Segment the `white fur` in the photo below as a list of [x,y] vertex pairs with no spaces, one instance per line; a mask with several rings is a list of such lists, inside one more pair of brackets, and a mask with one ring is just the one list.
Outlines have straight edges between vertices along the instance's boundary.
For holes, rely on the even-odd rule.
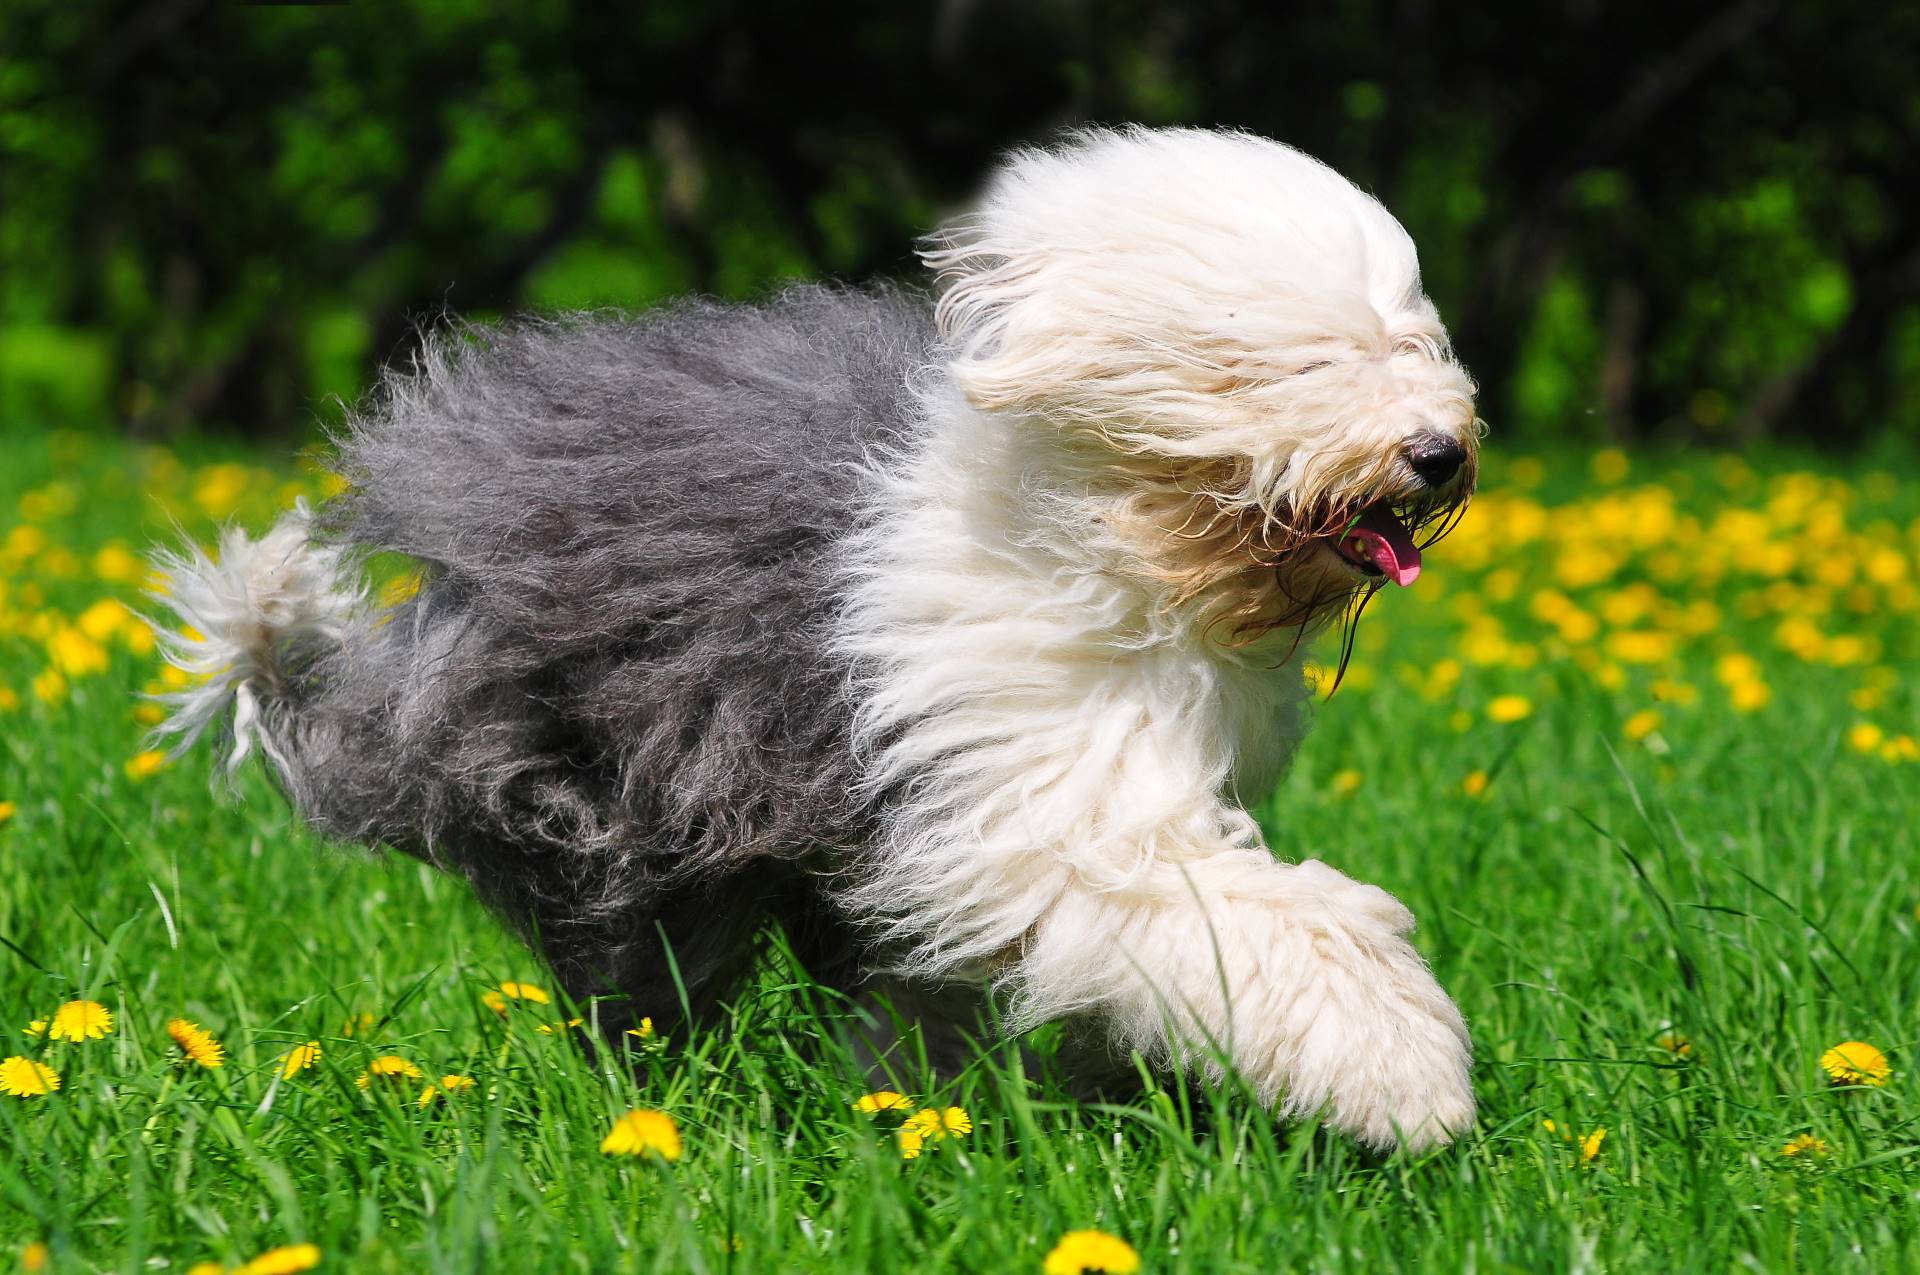
[[1420,1146],[1455,1135],[1472,1119],[1468,1042],[1463,1020],[1404,937],[1413,919],[1392,897],[1317,863],[1278,864],[1236,795],[1267,793],[1305,729],[1304,680],[1283,636],[1240,649],[1216,642],[1191,608],[1138,567],[1138,542],[1120,533],[1128,476],[1142,461],[1235,460],[1245,485],[1221,498],[1280,512],[1368,473],[1403,478],[1388,461],[1408,436],[1436,428],[1471,437],[1470,389],[1419,286],[1412,245],[1383,209],[1327,169],[1282,146],[1236,135],[1181,132],[1090,135],[1063,152],[1019,156],[976,216],[932,254],[951,279],[942,307],[955,363],[924,395],[930,438],[911,454],[875,459],[876,504],[848,562],[854,585],[842,643],[864,675],[858,733],[876,789],[897,789],[894,818],[849,901],[911,947],[906,965],[932,975],[988,972],[1010,992],[1019,1023],[1093,1013],[1122,1044],[1212,1070],[1217,1051],[1267,1100],[1292,1114],[1317,1112],[1368,1144]]
[[1389,212],[1330,168],[1291,148],[1243,134],[1174,129],[1086,134],[1063,150],[1017,152],[989,189],[979,210],[936,236],[926,258],[947,283],[938,314],[955,351],[950,372],[977,407],[1037,412],[1056,427],[1095,432],[1122,450],[1172,459],[1231,458],[1244,462],[1243,484],[1228,496],[1273,512],[1277,496],[1349,498],[1382,457],[1419,428],[1466,440],[1476,435],[1471,382],[1451,356],[1446,331],[1420,286],[1415,246]]
[[189,688],[160,698],[173,709],[157,733],[181,735],[177,749],[183,751],[233,703],[233,748],[226,764],[230,772],[243,762],[256,742],[267,748],[267,735],[259,729],[257,686],[274,695],[292,656],[296,667],[299,653],[342,641],[363,609],[364,588],[340,567],[341,549],[310,538],[310,513],[302,501],[256,542],[238,528],[227,528],[220,537],[217,560],[189,542],[181,551],[159,550],[153,563],[162,580],[149,594],[176,614],[186,627],[181,630],[153,625],[167,660],[190,677]]

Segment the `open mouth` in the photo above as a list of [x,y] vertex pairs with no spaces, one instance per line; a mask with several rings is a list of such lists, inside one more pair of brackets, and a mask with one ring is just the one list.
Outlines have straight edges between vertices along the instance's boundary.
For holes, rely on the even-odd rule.
[[1385,501],[1367,506],[1344,531],[1330,541],[1336,553],[1353,568],[1369,578],[1384,578],[1402,587],[1411,585],[1421,573],[1421,553],[1409,529]]

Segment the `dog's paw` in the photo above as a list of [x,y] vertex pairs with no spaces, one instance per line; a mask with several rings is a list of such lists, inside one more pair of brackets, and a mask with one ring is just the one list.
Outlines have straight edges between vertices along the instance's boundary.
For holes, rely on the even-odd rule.
[[1469,1032],[1459,1011],[1403,934],[1412,928],[1412,916],[1393,896],[1314,861],[1292,869],[1318,915],[1297,918],[1311,934],[1309,941],[1288,945],[1284,966],[1271,972],[1283,992],[1273,1058],[1262,1060],[1279,1081],[1282,1109],[1294,1115],[1322,1114],[1330,1126],[1374,1148],[1418,1150],[1450,1141],[1471,1125],[1474,1113]]

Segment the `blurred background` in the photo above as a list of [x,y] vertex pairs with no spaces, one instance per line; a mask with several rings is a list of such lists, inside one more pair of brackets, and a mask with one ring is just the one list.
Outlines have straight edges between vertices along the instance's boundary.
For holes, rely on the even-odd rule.
[[405,358],[419,323],[526,308],[645,305],[688,290],[747,298],[799,277],[916,277],[913,238],[966,198],[999,150],[1080,122],[1234,125],[1300,145],[1378,193],[1419,242],[1428,284],[1485,392],[1482,410],[1507,445],[1646,441],[1743,446],[1766,438],[1873,446],[1920,436],[1920,6],[1817,0],[1440,5],[1429,0],[1346,0],[1316,5],[959,0],[928,4],[814,6],[663,0],[635,4],[250,6],[189,0],[74,5],[63,0],[5,0],[0,7],[0,410],[14,423],[112,426],[154,440],[196,431],[302,437],[365,387],[382,363]]

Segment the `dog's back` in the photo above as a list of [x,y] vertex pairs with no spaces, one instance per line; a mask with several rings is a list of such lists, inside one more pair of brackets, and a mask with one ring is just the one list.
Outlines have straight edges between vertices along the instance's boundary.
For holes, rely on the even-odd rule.
[[[864,458],[901,441],[917,416],[910,383],[933,337],[925,304],[905,294],[806,287],[755,308],[689,301],[635,319],[585,316],[434,334],[411,372],[393,374],[340,440],[345,493],[320,511],[317,541],[362,553],[404,553],[421,571],[419,592],[390,612],[288,664],[282,694],[257,706],[260,742],[301,811],[320,829],[347,842],[380,842],[463,872],[508,918],[534,932],[576,994],[634,981],[636,964],[667,972],[656,929],[664,925],[686,978],[703,982],[702,950],[728,966],[744,958],[757,917],[778,904],[800,874],[755,861],[799,859],[820,846],[859,840],[870,816],[855,800],[845,673],[827,652],[834,618],[833,551],[858,519]],[[687,900],[673,897],[696,872],[700,883]]]

